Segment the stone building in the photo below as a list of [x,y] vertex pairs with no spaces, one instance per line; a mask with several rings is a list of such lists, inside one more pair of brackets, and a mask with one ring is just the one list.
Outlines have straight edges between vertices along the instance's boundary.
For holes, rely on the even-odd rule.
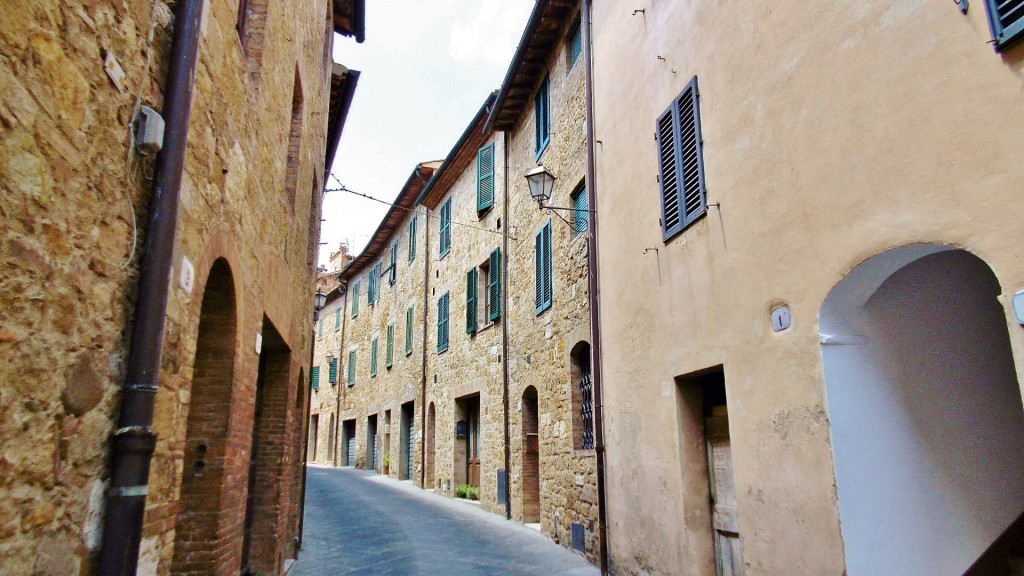
[[1024,26],[1019,3],[841,2],[810,12],[806,3],[637,2],[626,9],[619,1],[592,1],[595,163],[607,470],[608,541],[615,574],[1020,574],[1024,503],[1024,420],[1020,384],[1024,379],[1024,270],[1019,241],[1024,235],[1024,190],[1021,183],[1024,46],[1012,44]]
[[[245,570],[277,575],[297,553],[303,472],[301,465],[321,188],[340,136],[358,73],[331,63],[334,31],[363,40],[361,0],[302,4],[284,12],[258,0],[243,2],[68,3],[13,0],[5,3],[0,35],[0,187],[3,195],[0,267],[0,393],[2,460],[0,482],[0,550],[4,574],[237,574]],[[163,138],[131,140],[125,130],[152,107],[166,121]]]
[[313,369],[313,402],[311,408],[309,458],[318,463],[372,469],[382,472],[386,460],[390,476],[420,483],[420,438],[424,414],[422,405],[423,377],[423,329],[427,220],[415,201],[441,162],[427,162],[416,166],[365,249],[337,274],[340,286],[330,294],[318,321]]

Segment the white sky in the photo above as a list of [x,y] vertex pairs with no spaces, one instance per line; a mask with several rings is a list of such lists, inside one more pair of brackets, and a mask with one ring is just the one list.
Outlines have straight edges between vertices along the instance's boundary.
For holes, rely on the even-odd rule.
[[[347,188],[392,202],[418,162],[444,159],[491,91],[499,89],[535,1],[529,0],[366,0],[366,41],[357,45],[352,38],[335,37],[334,60],[361,73],[332,170]],[[360,253],[389,207],[345,192],[330,192],[324,198],[321,238],[320,263],[326,265],[329,253],[337,250],[341,242],[347,240],[354,255]],[[337,188],[337,182],[332,177],[326,181],[327,188]]]

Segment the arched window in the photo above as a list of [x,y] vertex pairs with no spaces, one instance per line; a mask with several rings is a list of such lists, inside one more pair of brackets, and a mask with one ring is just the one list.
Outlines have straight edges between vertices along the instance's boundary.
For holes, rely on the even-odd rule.
[[573,449],[582,450],[594,449],[593,398],[593,393],[591,371],[591,346],[586,341],[580,341],[573,348],[570,354],[570,372],[573,415]]

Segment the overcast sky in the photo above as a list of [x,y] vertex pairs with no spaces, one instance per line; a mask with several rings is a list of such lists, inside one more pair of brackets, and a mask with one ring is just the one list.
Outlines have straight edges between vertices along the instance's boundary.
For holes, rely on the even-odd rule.
[[[392,202],[418,162],[444,159],[491,91],[500,87],[533,5],[533,0],[374,0],[366,2],[366,40],[357,45],[352,38],[335,37],[334,60],[361,73],[332,171],[347,188]],[[329,253],[337,250],[341,242],[347,240],[354,255],[361,251],[389,207],[343,192],[330,192],[324,199],[320,262],[326,265]],[[327,188],[337,187],[337,182],[329,177]]]

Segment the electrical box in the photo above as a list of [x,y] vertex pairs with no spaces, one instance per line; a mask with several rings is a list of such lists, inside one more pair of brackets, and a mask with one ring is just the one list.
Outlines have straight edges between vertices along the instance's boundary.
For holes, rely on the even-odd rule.
[[165,125],[163,118],[154,110],[146,106],[142,106],[136,118],[136,132],[135,136],[137,149],[141,154],[146,155],[156,154],[162,147]]

